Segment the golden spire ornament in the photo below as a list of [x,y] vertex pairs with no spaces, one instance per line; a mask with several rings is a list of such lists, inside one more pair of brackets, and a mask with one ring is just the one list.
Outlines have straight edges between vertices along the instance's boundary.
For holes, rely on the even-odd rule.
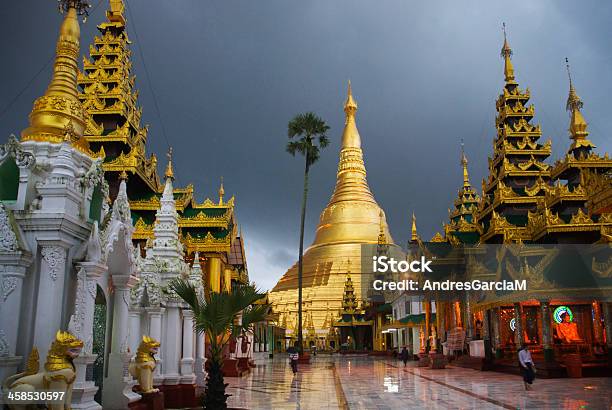
[[461,163],[463,170],[463,179],[464,187],[470,186],[469,180],[468,167],[468,162],[467,158],[465,154],[464,147],[463,138],[461,141]]
[[501,56],[504,60],[504,74],[506,83],[514,83],[515,78],[513,65],[511,59],[512,54],[513,54],[512,50],[509,45],[507,39],[506,28],[505,21],[502,25],[502,29],[504,36],[504,42],[503,46],[501,50]]
[[572,139],[577,140],[584,140],[588,135],[587,124],[580,110],[582,109],[583,105],[582,101],[575,91],[572,80],[568,58],[565,58],[569,84],[569,91],[566,108],[570,113],[570,125],[569,129]]
[[168,161],[164,176],[167,180],[169,178],[174,180],[174,173],[172,163],[172,158],[173,150],[171,146],[167,154]]
[[411,241],[414,242],[418,241],[418,235],[416,223],[416,217],[414,211],[412,214],[412,220],[411,237]]
[[56,55],[53,70],[52,78],[44,95],[36,99],[29,117],[29,127],[21,131],[22,141],[35,141],[61,143],[66,139],[67,130],[70,130],[70,142],[77,148],[92,156],[87,143],[83,138],[85,126],[85,113],[78,96],[77,80],[78,68],[77,60],[80,48],[80,31],[78,16],[87,16],[88,3],[82,0],[60,0],[57,7],[65,16],[60,28],[56,48]]
[[225,192],[224,189],[223,180],[223,176],[221,176],[220,185],[218,192],[219,198],[219,205],[223,205],[223,200]]

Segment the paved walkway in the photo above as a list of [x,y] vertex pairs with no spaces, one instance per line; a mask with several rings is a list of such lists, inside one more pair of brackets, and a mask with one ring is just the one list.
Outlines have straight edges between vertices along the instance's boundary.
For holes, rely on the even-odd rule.
[[525,392],[520,376],[458,368],[439,370],[416,367],[413,361],[405,369],[399,361],[360,357],[320,356],[310,366],[302,366],[297,376],[293,377],[285,356],[263,362],[247,378],[228,378],[229,406],[248,409],[448,409],[612,409],[612,378],[552,379],[536,379],[533,391]]

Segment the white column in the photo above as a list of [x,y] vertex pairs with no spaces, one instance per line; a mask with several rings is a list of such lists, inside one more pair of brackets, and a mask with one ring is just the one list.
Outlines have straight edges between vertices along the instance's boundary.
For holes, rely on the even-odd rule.
[[[163,343],[162,337],[162,316],[166,309],[159,307],[152,307],[150,308],[145,308],[148,316],[149,328],[149,336],[161,343]],[[157,361],[157,365],[154,374],[154,385],[159,385],[163,383],[162,369],[164,368],[164,358],[162,354],[163,350],[163,344],[161,345],[160,352],[160,356],[156,357]]]
[[183,317],[183,331],[181,367],[181,384],[195,384],[194,362],[193,351],[194,351],[193,340],[194,329],[193,324],[194,316],[192,311],[188,309],[182,309]]
[[111,349],[108,359],[107,375],[104,379],[103,399],[103,408],[114,409],[127,409],[129,403],[138,400],[141,396],[133,392],[132,388],[136,383],[129,374],[128,370],[128,366],[131,356],[127,351],[129,336],[129,330],[128,326],[129,314],[130,288],[136,283],[136,277],[132,276],[117,275],[113,275],[112,279],[114,284],[113,307],[113,315]]
[[196,334],[196,351],[195,364],[194,369],[196,377],[196,385],[199,387],[204,387],[205,385],[206,372],[205,371],[205,336],[202,334]]
[[137,350],[140,344],[143,335],[141,331],[141,319],[142,309],[137,307],[132,307],[129,311],[129,327],[130,331],[129,338],[129,348],[133,355]]
[[77,289],[76,296],[75,311],[71,319],[71,326],[75,327],[74,331],[78,337],[84,341],[84,348],[82,353],[73,361],[76,369],[76,379],[73,388],[71,408],[76,409],[98,410],[103,408],[93,399],[98,389],[93,380],[87,380],[87,366],[92,365],[97,356],[92,353],[93,335],[93,326],[95,303],[97,289],[96,284],[100,276],[106,271],[107,266],[93,262],[82,262],[77,265]]
[[164,366],[163,370],[164,384],[172,385],[179,384],[180,380],[179,368],[181,344],[181,328],[180,309],[178,304],[171,302],[166,306],[166,319],[165,338],[162,343]]
[[17,369],[23,358],[22,356],[16,356],[16,349],[18,340],[19,326],[22,322],[20,319],[20,311],[22,298],[23,282],[27,267],[31,264],[32,258],[30,254],[18,251],[13,253],[3,252],[0,256],[0,380],[4,380],[9,376],[17,373]]
[[64,291],[67,267],[66,266],[68,244],[61,242],[45,242],[40,243],[40,265],[38,291],[36,298],[35,305],[44,310],[44,314],[37,314],[34,318],[35,322],[33,326],[34,332],[33,346],[38,348],[40,355],[40,362],[45,363],[48,349],[55,337],[57,331],[63,328],[62,318]]

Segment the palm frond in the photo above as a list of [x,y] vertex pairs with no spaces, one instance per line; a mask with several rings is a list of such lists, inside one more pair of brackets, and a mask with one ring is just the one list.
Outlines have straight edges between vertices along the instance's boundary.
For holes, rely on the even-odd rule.
[[198,315],[200,311],[202,302],[199,297],[198,292],[194,286],[186,280],[180,279],[173,279],[169,284],[169,288],[173,290],[176,294],[188,304],[194,313],[194,315]]

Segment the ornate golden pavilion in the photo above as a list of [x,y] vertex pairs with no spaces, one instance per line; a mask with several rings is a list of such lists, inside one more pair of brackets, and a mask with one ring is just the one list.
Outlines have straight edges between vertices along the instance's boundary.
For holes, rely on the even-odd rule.
[[[457,327],[463,328],[469,338],[476,337],[476,329],[482,326],[482,336],[496,352],[498,360],[516,351],[516,346],[523,343],[533,344],[532,351],[536,356],[542,352],[546,365],[543,370],[552,375],[560,369],[553,359],[565,357],[568,352],[582,354],[582,360],[597,362],[588,349],[606,343],[612,352],[612,309],[610,244],[612,240],[612,161],[607,154],[601,155],[595,151],[595,146],[588,138],[588,125],[581,112],[583,104],[574,87],[568,65],[569,91],[566,107],[570,114],[569,129],[570,145],[566,154],[552,165],[544,162],[551,153],[551,141],[540,144],[541,128],[531,123],[535,112],[533,105],[527,105],[531,92],[519,88],[515,78],[508,41],[505,37],[501,53],[504,63],[505,84],[496,103],[496,136],[493,142],[493,157],[489,159],[489,176],[483,180],[480,200],[469,182],[466,156],[462,153],[463,182],[443,234],[437,233],[429,243],[420,244],[421,250],[426,252],[445,242],[453,246],[478,244],[485,253],[483,245],[504,244],[509,246],[495,248],[497,262],[487,266],[465,255],[465,280],[527,280],[527,291],[499,293],[466,293],[457,300],[438,299],[436,323],[439,335]],[[560,341],[556,336],[556,325],[551,316],[554,309],[571,309],[577,323],[574,341]],[[559,246],[580,244],[593,252],[586,258],[559,253]],[[445,257],[435,261],[438,267],[444,269]],[[588,248],[588,244],[602,244],[602,248]]]
[[[94,151],[105,157],[103,166],[110,188],[110,194],[112,201],[117,193],[120,175],[126,172],[129,176],[127,189],[135,231],[132,238],[143,246],[152,237],[156,211],[160,206],[160,199],[163,189],[157,173],[158,160],[155,154],[146,155],[146,143],[149,127],[141,125],[142,108],[138,104],[138,92],[135,88],[135,77],[132,73],[130,43],[126,29],[125,6],[122,0],[110,0],[110,7],[106,14],[106,21],[98,26],[100,33],[89,47],[89,55],[83,58],[83,70],[78,75],[78,82],[81,92],[78,97],[86,110],[85,121],[85,139]],[[196,200],[193,185],[173,189],[179,216],[179,229],[187,260],[191,260],[197,250],[201,258],[201,263],[213,289],[219,289],[222,282],[228,287],[232,280],[248,281],[243,242],[237,228],[234,212],[235,197],[226,200],[222,181],[218,191],[218,200],[207,199],[200,204]],[[167,171],[174,177],[174,172],[169,162]]]
[[[345,280],[349,267],[350,261],[353,261],[351,272],[356,302],[362,305],[366,302],[370,280],[361,273],[361,244],[377,244],[381,230],[390,246],[395,246],[387,225],[383,211],[374,199],[367,182],[360,137],[356,124],[356,116],[357,106],[349,84],[347,98],[344,105],[344,110],[346,117],[339,158],[336,186],[328,204],[321,214],[314,242],[304,253],[303,266],[303,290],[304,309],[308,311],[303,328],[314,327],[319,340],[328,336],[332,322],[339,317],[333,313],[342,311]],[[273,304],[275,311],[281,313],[281,321],[296,329],[297,308],[297,263],[284,274],[270,293],[270,300]],[[332,329],[332,335],[335,341],[337,337]]]

